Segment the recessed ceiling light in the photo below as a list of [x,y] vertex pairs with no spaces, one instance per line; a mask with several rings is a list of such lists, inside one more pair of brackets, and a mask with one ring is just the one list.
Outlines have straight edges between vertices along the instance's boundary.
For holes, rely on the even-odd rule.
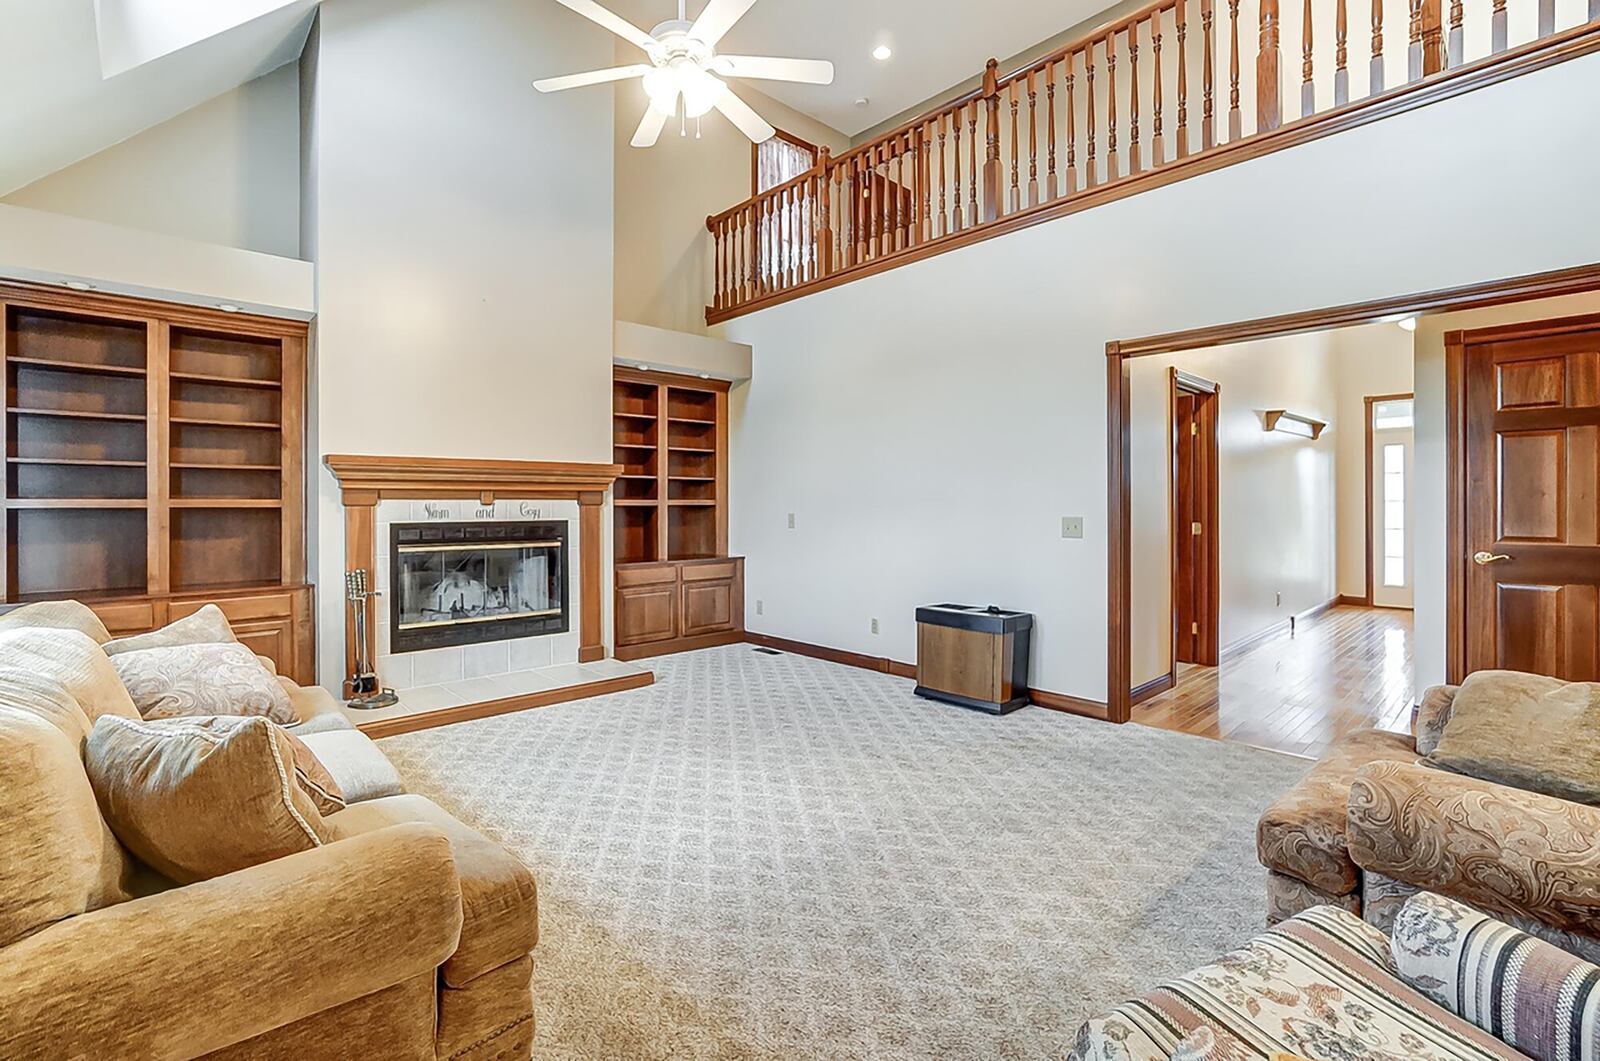
[[860,97],[854,100],[854,105],[857,107],[866,107],[870,102],[868,97]]
[[892,57],[893,53],[892,49],[886,45],[879,45],[873,49],[871,54],[874,59],[880,62],[888,61]]
[[639,363],[637,367],[641,370],[648,371],[649,367],[646,363]]
[[232,303],[220,303],[217,308],[224,312],[231,313],[235,313],[240,312],[241,307]]
[[1402,329],[1411,332],[1416,331],[1418,326],[1418,318],[1414,316],[1402,319],[1397,322]]
[[93,289],[93,285],[86,282],[73,280],[64,282],[64,286],[77,291],[88,291]]
[[699,374],[699,378],[704,379],[710,379],[712,375],[703,372]]

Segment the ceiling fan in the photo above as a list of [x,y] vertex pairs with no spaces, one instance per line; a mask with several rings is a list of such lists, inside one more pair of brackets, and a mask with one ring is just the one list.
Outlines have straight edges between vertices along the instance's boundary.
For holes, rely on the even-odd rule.
[[678,114],[681,101],[683,119],[697,118],[714,108],[720,111],[751,140],[759,143],[775,135],[775,129],[730,89],[723,78],[750,78],[830,85],[835,74],[830,61],[715,54],[717,41],[753,6],[756,0],[711,0],[692,24],[685,16],[685,0],[678,0],[678,18],[660,23],[649,34],[591,0],[557,0],[562,4],[643,49],[651,62],[538,80],[533,86],[543,93],[640,77],[650,102],[631,142],[636,149],[654,146],[667,120]]

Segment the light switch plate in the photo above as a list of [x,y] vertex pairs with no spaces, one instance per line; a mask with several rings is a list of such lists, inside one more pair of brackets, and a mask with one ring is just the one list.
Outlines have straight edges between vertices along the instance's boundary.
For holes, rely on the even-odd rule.
[[755,603],[755,610],[757,615],[764,615],[764,600],[757,599]]
[[1063,516],[1061,523],[1061,536],[1066,539],[1082,539],[1084,535],[1083,517]]
[[793,512],[787,514],[787,525],[788,529],[795,529],[796,525],[796,516]]

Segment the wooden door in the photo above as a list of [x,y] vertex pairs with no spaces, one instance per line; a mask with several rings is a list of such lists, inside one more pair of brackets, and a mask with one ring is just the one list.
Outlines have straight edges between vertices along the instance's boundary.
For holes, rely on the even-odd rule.
[[1217,394],[1216,385],[1172,371],[1173,473],[1172,531],[1174,552],[1172,580],[1172,601],[1174,616],[1173,661],[1213,666],[1218,665],[1218,574],[1217,513],[1219,509],[1216,426]]
[[1464,486],[1465,671],[1503,667],[1573,680],[1600,681],[1600,320],[1590,319],[1452,335],[1449,342],[1463,372]]

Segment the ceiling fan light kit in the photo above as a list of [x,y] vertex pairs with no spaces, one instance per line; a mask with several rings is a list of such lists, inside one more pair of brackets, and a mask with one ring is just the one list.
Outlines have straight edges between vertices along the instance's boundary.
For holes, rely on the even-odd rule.
[[731,90],[724,78],[775,80],[830,85],[834,75],[831,62],[756,56],[716,55],[715,45],[752,6],[756,0],[711,0],[693,23],[685,17],[685,0],[679,0],[678,18],[663,22],[647,33],[591,0],[556,0],[564,6],[602,26],[645,51],[651,62],[538,80],[533,86],[543,93],[639,78],[650,101],[631,142],[638,149],[654,146],[668,118],[696,119],[716,108],[755,143],[775,136],[776,129]]

